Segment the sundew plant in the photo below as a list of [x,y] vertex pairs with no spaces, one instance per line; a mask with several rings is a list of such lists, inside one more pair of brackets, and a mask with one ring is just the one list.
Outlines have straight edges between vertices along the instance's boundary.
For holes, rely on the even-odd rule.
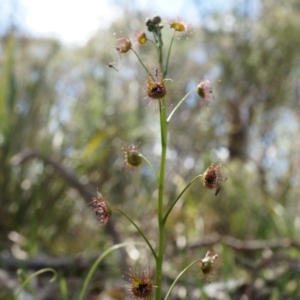
[[[172,210],[178,201],[192,184],[202,184],[205,188],[213,190],[215,195],[219,193],[226,178],[222,165],[213,163],[202,173],[194,177],[172,201],[168,204],[164,202],[165,186],[166,157],[168,146],[168,126],[179,107],[183,104],[190,94],[197,93],[199,98],[199,103],[206,105],[213,99],[211,83],[206,78],[180,99],[173,99],[176,107],[167,115],[168,104],[166,100],[167,91],[166,80],[173,80],[167,77],[173,47],[176,35],[184,34],[187,30],[187,25],[178,19],[174,19],[165,24],[158,16],[146,20],[147,31],[142,31],[137,35],[135,43],[142,45],[146,43],[152,43],[155,49],[154,53],[157,57],[157,66],[149,69],[134,48],[134,42],[128,37],[121,38],[116,49],[120,55],[135,55],[146,75],[145,92],[148,99],[155,104],[154,112],[159,114],[160,135],[161,147],[159,168],[156,170],[148,159],[140,153],[138,145],[131,144],[122,148],[125,154],[125,166],[130,169],[137,169],[143,162],[148,164],[153,172],[157,186],[157,199],[152,204],[156,205],[158,229],[157,240],[154,245],[135,221],[127,213],[116,207],[100,193],[92,201],[92,205],[99,222],[105,225],[114,212],[121,213],[138,231],[144,243],[148,247],[151,254],[149,259],[153,259],[155,263],[155,269],[138,271],[130,270],[130,281],[127,287],[128,296],[134,299],[169,299],[173,288],[180,277],[192,266],[196,265],[205,278],[215,271],[218,260],[218,254],[207,251],[206,256],[190,262],[178,275],[172,284],[168,287],[162,287],[164,275],[163,269],[165,245],[165,227],[170,217]],[[79,299],[84,299],[89,281],[101,260],[114,250],[129,245],[125,242],[110,248],[99,257],[92,267],[85,280]],[[169,42],[163,39],[163,30],[172,30],[173,34]]]

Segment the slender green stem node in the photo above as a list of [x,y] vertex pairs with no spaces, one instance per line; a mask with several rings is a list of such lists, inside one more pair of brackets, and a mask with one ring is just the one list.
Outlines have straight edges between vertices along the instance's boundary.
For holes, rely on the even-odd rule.
[[166,78],[168,72],[169,62],[171,51],[173,43],[175,36],[176,31],[174,29],[174,31],[170,44],[167,57],[165,69],[163,73],[163,78]]
[[162,267],[164,254],[164,250],[165,234],[163,216],[163,206],[164,192],[165,170],[166,161],[167,143],[167,134],[166,111],[166,105],[164,97],[160,102],[160,115],[161,137],[161,154],[160,169],[159,178],[158,201],[158,223],[159,229],[158,252],[158,258],[156,262],[156,300],[161,299],[161,294],[162,272]]
[[134,53],[138,59],[140,63],[145,70],[148,75],[154,80],[153,76],[152,75],[141,59],[138,54],[135,50],[131,48],[130,50],[134,52]]
[[182,196],[184,193],[189,187],[189,186],[199,178],[203,176],[203,174],[199,174],[201,175],[198,175],[192,179],[182,191],[177,197],[171,205],[168,210],[163,220],[164,223],[166,223],[168,217],[173,208],[178,201]]
[[151,163],[144,155],[140,154],[140,156],[144,159],[151,169],[156,179],[157,183],[158,185],[159,183],[159,179],[157,174],[153,167],[153,165]]
[[101,261],[108,255],[112,252],[120,248],[128,246],[134,244],[139,244],[144,245],[144,243],[130,242],[126,242],[124,243],[118,244],[111,247],[101,254],[98,258],[94,263],[91,268],[88,274],[85,279],[81,292],[78,299],[81,300],[83,300],[85,295],[87,291],[88,285],[93,275]]
[[172,290],[179,279],[187,270],[195,264],[201,261],[199,260],[197,260],[195,261],[190,264],[181,272],[179,274],[174,281],[171,286],[169,290],[164,299],[165,300],[167,300],[168,299],[170,295]]
[[50,281],[51,282],[52,282],[56,279],[57,275],[56,271],[54,269],[50,268],[44,268],[30,275],[30,276],[26,278],[17,291],[15,296],[14,299],[14,300],[18,300],[21,292],[24,288],[30,281],[32,279],[37,276],[46,272],[52,272],[54,274]]
[[121,210],[117,208],[114,208],[114,210],[119,212],[126,217],[129,221],[138,231],[144,239],[147,244],[149,247],[152,253],[154,258],[155,258],[155,260],[157,259],[157,255],[156,255],[155,251],[149,241],[146,237],[143,232],[138,226],[126,213]]
[[173,115],[176,111],[187,98],[191,93],[195,91],[195,89],[194,89],[190,91],[179,101],[179,102],[170,114],[168,118],[167,119],[167,123],[169,123]]

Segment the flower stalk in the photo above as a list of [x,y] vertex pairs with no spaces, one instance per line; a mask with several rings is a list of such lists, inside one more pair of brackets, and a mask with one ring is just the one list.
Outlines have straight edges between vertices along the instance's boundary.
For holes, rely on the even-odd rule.
[[161,152],[160,169],[159,176],[158,199],[158,217],[159,233],[158,248],[158,252],[156,262],[156,287],[157,285],[156,294],[156,299],[161,299],[161,294],[162,272],[162,267],[164,255],[165,232],[164,228],[165,226],[163,209],[164,191],[165,166],[166,164],[167,140],[167,133],[166,110],[166,105],[164,97],[160,102],[160,116],[161,138]]
[[182,191],[176,198],[169,208],[163,219],[163,220],[165,224],[167,220],[169,215],[170,214],[172,210],[175,205],[185,192],[190,186],[193,182],[194,182],[199,178],[203,176],[201,173],[200,175],[198,175],[192,179]]
[[121,210],[117,208],[114,208],[114,210],[119,212],[128,219],[131,224],[137,229],[140,234],[144,239],[145,241],[152,253],[154,258],[158,257],[157,256],[156,253],[151,244],[147,238],[144,234],[143,232],[138,226],[132,219],[132,218],[127,215],[126,213]]
[[[155,285],[152,284],[152,272],[132,273],[130,291],[134,298],[146,299],[154,292],[152,287],[155,287],[155,300],[162,300],[163,274],[163,268],[165,244],[165,226],[169,216],[178,201],[192,184],[202,177],[203,187],[215,190],[215,195],[217,195],[221,189],[224,182],[227,178],[224,173],[221,164],[217,165],[212,164],[205,172],[194,177],[177,196],[173,202],[165,209],[164,197],[165,193],[165,182],[166,162],[168,143],[168,124],[178,109],[186,100],[192,92],[196,92],[203,99],[205,103],[209,103],[212,95],[211,85],[209,80],[204,80],[194,89],[188,92],[178,103],[167,117],[167,110],[166,95],[168,95],[165,83],[169,68],[171,53],[176,34],[187,30],[187,24],[175,18],[169,22],[170,27],[173,31],[164,65],[164,60],[162,30],[163,26],[161,18],[157,16],[146,20],[147,30],[153,34],[153,40],[148,39],[145,32],[141,31],[137,37],[137,42],[142,45],[149,41],[155,46],[157,53],[157,67],[154,74],[152,74],[139,55],[133,48],[129,38],[123,38],[121,44],[117,49],[119,53],[125,54],[130,50],[134,53],[142,67],[146,71],[147,78],[145,92],[146,96],[152,101],[156,101],[159,106],[159,115],[160,137],[161,148],[159,170],[156,171],[150,161],[138,151],[138,146],[134,145],[123,147],[125,154],[125,165],[129,168],[134,169],[138,169],[144,159],[148,165],[149,165],[155,177],[158,189],[157,204],[158,239],[154,248],[145,234],[132,218],[120,209],[112,208],[121,213],[137,230],[149,248],[155,261]],[[199,262],[202,273],[206,276],[211,274],[215,268],[218,256],[213,256],[208,252],[206,256],[201,260],[194,261],[183,270],[177,277],[169,289],[164,300],[168,299],[174,286],[178,280],[190,267]],[[98,215],[104,211],[105,202],[98,199],[93,202],[95,211]],[[99,257],[95,265],[98,265],[103,258],[117,248],[113,248],[103,253],[103,256]],[[107,209],[107,214],[103,216],[103,224],[107,223],[105,217],[110,217],[111,213]],[[86,282],[80,296],[84,297],[86,286]],[[95,269],[95,266],[93,266],[88,276],[91,276]],[[117,247],[123,247],[123,244]]]

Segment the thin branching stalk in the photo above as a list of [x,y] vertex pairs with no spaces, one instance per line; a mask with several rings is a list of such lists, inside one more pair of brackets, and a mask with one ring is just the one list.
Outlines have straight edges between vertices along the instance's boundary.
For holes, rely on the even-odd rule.
[[163,68],[163,62],[162,47],[162,43],[160,43],[158,47],[159,49],[159,60],[160,70],[163,74],[164,73]]
[[201,261],[202,260],[197,260],[195,261],[190,264],[181,272],[179,274],[174,281],[169,289],[169,290],[166,295],[164,299],[165,300],[167,300],[169,297],[173,288],[181,276],[191,267],[195,264]]
[[195,89],[194,89],[190,91],[179,101],[179,102],[172,111],[167,119],[167,123],[169,123],[172,117],[176,111],[187,98],[191,93],[195,91]]
[[176,31],[174,29],[174,31],[170,44],[167,56],[166,64],[165,69],[163,73],[163,78],[166,78],[168,72],[169,62],[171,51],[173,43],[175,36]]
[[57,275],[56,271],[54,269],[50,268],[44,268],[32,274],[28,277],[26,278],[17,291],[15,296],[14,299],[15,300],[17,300],[18,299],[21,292],[24,288],[30,281],[32,279],[37,276],[46,272],[52,272],[54,274],[52,278],[51,277],[50,282],[52,282],[56,279]]
[[[20,269],[19,269],[17,273],[19,278],[21,279],[19,280],[25,281],[27,276],[26,272],[24,270]],[[27,289],[31,295],[33,300],[38,300],[35,292],[32,286],[28,284]]]
[[143,232],[133,220],[124,212],[121,209],[115,208],[112,209],[119,212],[126,217],[129,221],[138,231],[144,239],[152,253],[154,258],[157,259],[157,256],[155,251],[147,238],[144,234]]
[[151,163],[144,155],[140,154],[140,156],[144,159],[151,169],[156,179],[157,183],[158,185],[159,183],[159,178],[155,170],[154,169],[152,164]]
[[85,279],[81,292],[78,299],[81,300],[83,300],[85,295],[86,294],[88,285],[91,280],[92,277],[98,266],[103,259],[112,252],[120,248],[121,248],[134,244],[139,244],[144,245],[144,243],[130,242],[126,242],[124,243],[118,244],[111,247],[101,254],[98,258],[94,263],[91,268],[88,274]]
[[154,41],[150,39],[149,42],[151,42],[155,47],[157,51],[158,56],[159,54],[159,50],[157,45]]
[[153,31],[153,36],[156,44],[158,44],[158,41],[155,31]]
[[201,173],[200,175],[198,175],[191,180],[188,184],[181,192],[174,201],[169,208],[163,220],[164,224],[166,223],[168,217],[172,210],[175,205],[185,192],[190,186],[193,182],[194,182],[199,178],[203,176]]
[[154,80],[153,76],[152,75],[141,59],[138,54],[135,50],[131,48],[130,50],[133,51],[134,55],[135,54],[143,68],[144,68],[147,74]]
[[160,68],[160,70],[162,74],[164,73],[163,64],[163,50],[162,52],[163,43],[161,31],[161,28],[155,28],[157,29],[153,32],[154,34],[155,42],[157,43],[158,53],[158,60]]

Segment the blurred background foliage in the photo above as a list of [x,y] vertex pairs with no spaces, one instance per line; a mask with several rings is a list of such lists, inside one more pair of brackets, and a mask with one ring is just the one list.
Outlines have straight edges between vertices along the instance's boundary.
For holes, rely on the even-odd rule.
[[[198,269],[188,272],[174,292],[179,299],[198,299],[201,290],[204,299],[241,299],[243,294],[252,299],[297,299],[300,293],[299,236],[300,223],[299,180],[300,147],[299,114],[300,88],[299,84],[300,14],[299,0],[282,2],[274,1],[260,1],[259,11],[253,14],[245,2],[235,1],[236,5],[227,10],[204,14],[194,0],[194,5],[203,21],[203,27],[190,27],[189,32],[175,39],[167,83],[169,112],[190,89],[206,78],[212,82],[213,98],[209,106],[204,106],[196,93],[192,94],[173,117],[169,127],[169,149],[166,182],[166,205],[171,202],[193,177],[204,172],[211,163],[222,162],[228,179],[222,191],[215,197],[213,192],[204,189],[200,181],[193,185],[176,206],[167,224],[167,238],[165,271],[170,281],[190,260],[204,257],[208,248],[218,253],[221,263],[216,280],[221,283],[235,282],[232,292],[228,285],[222,288],[210,284],[211,290],[228,290],[220,296],[202,288],[204,281]],[[145,30],[145,12],[129,10],[107,30],[100,30],[83,47],[68,47],[53,39],[31,37],[22,33],[22,28],[9,25],[0,40],[0,204],[1,264],[9,257],[20,259],[44,256],[45,262],[50,257],[91,257],[98,254],[118,240],[141,240],[136,231],[119,213],[114,213],[108,229],[98,225],[91,208],[87,205],[98,189],[111,204],[127,212],[154,242],[157,234],[155,181],[148,166],[144,165],[136,173],[123,168],[123,146],[139,142],[139,149],[158,169],[160,142],[157,107],[145,98],[144,89],[146,76],[132,52],[119,57],[115,48],[124,31],[132,38],[137,30]],[[119,282],[127,267],[108,258],[106,280]],[[150,42],[142,46],[134,45],[146,64],[156,69],[155,52]],[[133,265],[136,258],[142,266],[152,265],[150,254],[134,248],[125,254]],[[245,241],[262,240],[262,246],[256,250],[240,247],[236,239]],[[166,24],[164,35],[166,49],[171,37],[171,32]],[[118,71],[108,67],[112,61]]]

